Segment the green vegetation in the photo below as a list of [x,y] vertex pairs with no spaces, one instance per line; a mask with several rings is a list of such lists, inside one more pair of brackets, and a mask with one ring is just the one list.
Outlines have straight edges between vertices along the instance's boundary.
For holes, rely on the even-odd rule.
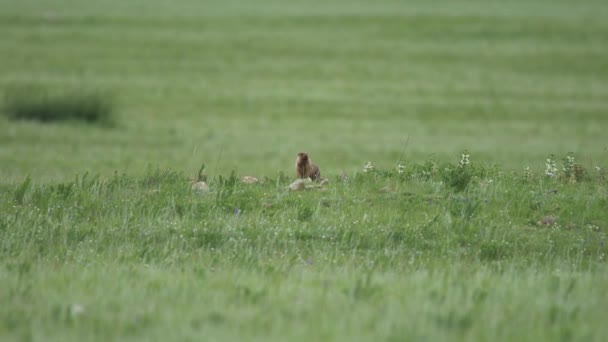
[[[451,0],[421,2],[339,0],[319,1],[238,0],[117,1],[26,0],[0,3],[0,95],[0,331],[1,341],[164,340],[380,340],[605,341],[608,337],[604,314],[608,306],[606,248],[608,229],[608,50],[608,2]],[[290,192],[295,156],[301,150],[309,153],[330,183],[311,190]],[[209,190],[193,189],[190,179],[206,180]],[[245,184],[241,176],[256,176],[260,182]]]
[[405,149],[409,158],[421,163],[432,157],[444,161],[467,149],[479,159],[518,171],[527,166],[541,168],[547,155],[573,152],[588,166],[600,165],[607,159],[605,129],[608,125],[608,48],[605,43],[608,36],[607,4],[592,0],[574,5],[567,0],[489,2],[479,0],[415,2],[389,0],[371,3],[359,0],[299,1],[256,0],[245,3],[236,0],[206,1],[181,0],[176,2],[107,0],[94,4],[60,0],[25,0],[0,3],[0,54],[0,92],[18,84],[34,84],[47,89],[100,89],[112,93],[118,127],[111,132],[93,125],[45,125],[28,122],[10,123],[0,116],[0,135],[0,180],[19,181],[27,174],[39,179],[64,181],[84,171],[110,176],[115,170],[141,174],[148,164],[194,171],[204,160],[217,174],[239,173],[261,176],[290,170],[297,151],[306,151],[330,174],[355,171],[368,159],[385,168],[392,167]]
[[[68,340],[154,337],[161,340],[194,338],[235,339],[250,338],[288,340],[372,338],[394,339],[521,340],[602,340],[606,335],[603,313],[608,304],[606,266],[608,182],[600,172],[578,183],[542,174],[506,175],[494,168],[473,164],[467,166],[427,164],[406,166],[405,172],[372,169],[342,180],[339,176],[321,190],[288,192],[288,180],[280,176],[254,184],[244,184],[235,176],[213,178],[208,192],[195,191],[180,173],[151,170],[139,178],[118,174],[109,178],[84,176],[65,183],[37,184],[30,181],[5,187],[0,202],[0,251],[3,292],[0,298],[0,331],[5,337]],[[471,177],[467,185],[452,187],[446,181],[465,173]]]

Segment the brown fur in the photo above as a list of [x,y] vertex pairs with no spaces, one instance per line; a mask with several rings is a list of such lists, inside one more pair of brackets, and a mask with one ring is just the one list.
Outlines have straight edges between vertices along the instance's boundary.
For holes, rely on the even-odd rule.
[[318,166],[313,163],[313,161],[309,158],[308,154],[304,152],[299,152],[295,164],[296,173],[299,178],[310,178],[314,181],[320,179],[320,170]]

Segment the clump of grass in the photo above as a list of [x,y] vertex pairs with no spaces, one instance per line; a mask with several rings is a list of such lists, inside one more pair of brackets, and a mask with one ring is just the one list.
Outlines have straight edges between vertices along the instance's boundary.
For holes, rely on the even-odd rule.
[[563,161],[563,177],[569,182],[573,183],[582,181],[586,176],[586,171],[583,166],[575,162],[574,154],[571,152],[569,152]]
[[3,111],[8,118],[16,120],[32,120],[44,122],[77,121],[95,124],[110,125],[114,123],[112,112],[113,106],[109,97],[97,91],[77,89],[61,90],[51,90],[36,86],[20,86],[9,89],[5,93],[4,106]]
[[457,192],[464,191],[469,184],[473,175],[470,171],[470,166],[469,168],[470,160],[470,155],[468,151],[464,151],[461,155],[461,159],[457,167],[446,168],[448,169],[444,174],[444,182]]

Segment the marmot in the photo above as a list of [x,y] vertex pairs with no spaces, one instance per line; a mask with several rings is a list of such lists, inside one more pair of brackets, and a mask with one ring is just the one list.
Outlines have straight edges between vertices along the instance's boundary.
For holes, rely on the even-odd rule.
[[314,181],[320,179],[320,171],[319,167],[315,165],[311,159],[309,158],[308,154],[304,152],[299,152],[295,164],[296,173],[299,178],[310,178]]

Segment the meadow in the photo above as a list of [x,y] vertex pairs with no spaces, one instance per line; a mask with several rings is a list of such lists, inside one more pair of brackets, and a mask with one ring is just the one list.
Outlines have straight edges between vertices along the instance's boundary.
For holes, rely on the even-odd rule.
[[[0,269],[0,341],[158,340],[387,340],[602,341],[608,338],[605,315],[608,305],[606,251],[608,224],[608,56],[608,5],[603,1],[345,1],[116,1],[0,1]],[[299,151],[308,151],[330,183],[310,190],[288,191],[294,178],[293,161]],[[16,100],[26,101],[27,113],[56,105],[44,97],[15,97],[15,89],[43,89],[51,94],[69,94],[41,121],[11,115]],[[81,107],[111,109],[111,124],[76,118]],[[191,188],[203,163],[209,191]],[[242,183],[241,176],[257,176],[257,184]],[[52,119],[57,112],[70,113],[65,121]]]

